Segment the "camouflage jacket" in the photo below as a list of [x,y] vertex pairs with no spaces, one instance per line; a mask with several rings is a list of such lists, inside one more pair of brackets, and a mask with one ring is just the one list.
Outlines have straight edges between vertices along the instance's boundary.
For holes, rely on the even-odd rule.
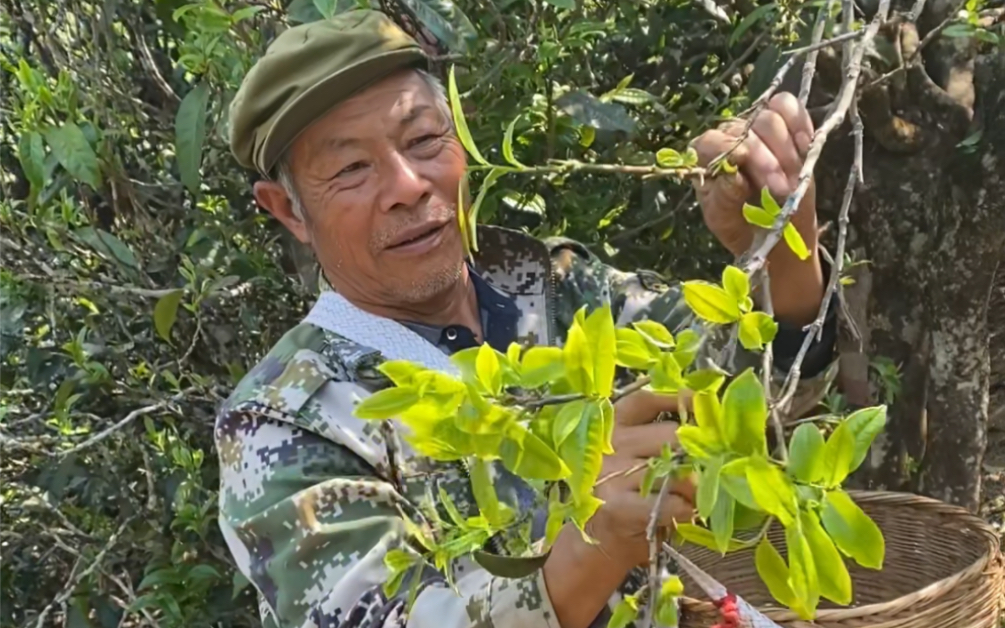
[[[406,619],[404,609],[410,589],[408,583],[390,600],[381,591],[388,574],[382,559],[388,550],[400,545],[406,535],[402,517],[421,517],[418,505],[430,489],[444,488],[462,511],[475,512],[467,478],[459,465],[436,462],[404,451],[393,427],[353,417],[353,403],[390,383],[376,369],[382,353],[315,324],[303,323],[291,329],[245,377],[219,411],[214,434],[221,467],[220,525],[238,568],[257,590],[265,626],[348,626],[368,628],[534,628],[559,628],[540,571],[523,578],[497,578],[470,561],[460,561],[452,568],[456,590],[432,569],[421,576],[414,604]],[[515,231],[484,227],[479,232],[480,253],[473,267],[486,282],[514,300],[520,310],[516,333],[520,342],[560,345],[577,309],[609,303],[619,324],[648,317],[676,330],[688,313],[677,286],[665,284],[651,272],[624,272],[604,264],[580,244],[559,238],[544,242]],[[541,513],[531,513],[525,484],[499,467],[494,483],[500,498],[537,521],[532,534],[543,536]],[[826,369],[802,380],[793,412],[803,413],[818,402],[836,374],[836,362],[828,358]],[[758,359],[738,348],[732,372]],[[607,612],[594,623],[602,627],[621,594],[614,594]],[[725,345],[722,339],[704,345],[709,352]]]

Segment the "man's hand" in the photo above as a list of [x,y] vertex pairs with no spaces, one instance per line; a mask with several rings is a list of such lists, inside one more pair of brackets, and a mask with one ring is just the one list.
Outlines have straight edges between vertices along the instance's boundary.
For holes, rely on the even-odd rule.
[[[643,465],[646,458],[658,456],[666,442],[676,448],[676,422],[654,422],[661,412],[677,412],[678,398],[638,390],[615,403],[615,427],[611,438],[615,453],[605,457],[595,495],[605,502],[587,524],[587,533],[600,543],[592,546],[584,542],[579,531],[570,524],[561,532],[544,567],[544,579],[561,628],[585,628],[593,622],[632,567],[647,563],[649,549],[645,532],[656,500],[656,494],[644,497],[640,494],[640,485],[645,473]],[[662,527],[672,526],[675,521],[690,521],[693,516],[695,488],[690,481],[671,482],[660,504],[657,524]]]
[[[793,94],[783,93],[774,96],[756,118],[748,136],[729,157],[729,161],[738,167],[738,173],[730,174],[724,172],[696,187],[706,225],[723,245],[737,257],[751,246],[754,230],[741,214],[745,201],[759,206],[761,190],[766,187],[780,204],[794,191],[814,132],[813,124],[806,109]],[[768,257],[768,267],[773,281],[772,294],[776,315],[802,325],[812,321],[823,295],[823,277],[817,253],[817,229],[815,184],[812,180],[792,220],[811,254],[811,259],[800,260],[783,241],[776,245]],[[736,119],[703,134],[693,144],[703,167],[731,148],[742,133],[746,123]]]

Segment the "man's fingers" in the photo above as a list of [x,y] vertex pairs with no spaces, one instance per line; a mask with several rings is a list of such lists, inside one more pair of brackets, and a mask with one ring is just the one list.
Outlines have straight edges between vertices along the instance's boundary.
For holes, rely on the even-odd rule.
[[675,523],[686,522],[690,522],[694,516],[694,507],[693,503],[677,494],[671,493],[664,496],[660,504],[660,509],[657,521],[660,526],[670,526]]
[[[709,130],[694,141],[693,146],[698,156],[698,162],[701,167],[705,167],[713,160],[733,147],[740,132],[730,133],[731,127],[725,126],[720,129]],[[729,161],[734,164],[740,166],[746,162],[748,150],[742,144],[729,155]]]
[[767,109],[779,114],[785,122],[795,145],[801,157],[805,157],[814,133],[814,125],[807,109],[799,103],[798,98],[790,93],[781,93],[774,96],[769,102]]
[[619,426],[615,428],[612,438],[612,444],[615,450],[619,455],[639,458],[646,458],[658,456],[666,443],[676,450],[678,443],[676,437],[677,424],[672,422],[662,422],[631,426]]
[[678,395],[663,395],[643,390],[639,390],[628,395],[616,402],[614,406],[616,422],[622,425],[639,425],[653,422],[661,412],[678,412]]
[[793,181],[797,178],[802,165],[802,160],[799,154],[786,122],[780,114],[770,110],[762,112],[755,121],[752,131],[770,152],[780,166],[789,181]]

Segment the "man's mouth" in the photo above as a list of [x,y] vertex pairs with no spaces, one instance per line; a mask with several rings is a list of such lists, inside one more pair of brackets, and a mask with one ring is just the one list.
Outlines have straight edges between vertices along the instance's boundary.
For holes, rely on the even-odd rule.
[[446,223],[436,223],[434,224],[428,224],[407,230],[396,238],[387,248],[387,250],[400,250],[423,245],[437,237],[444,229]]

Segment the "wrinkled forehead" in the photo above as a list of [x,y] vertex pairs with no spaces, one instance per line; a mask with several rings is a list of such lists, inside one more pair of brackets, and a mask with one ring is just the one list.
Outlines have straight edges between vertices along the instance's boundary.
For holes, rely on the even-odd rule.
[[297,142],[306,151],[312,153],[340,148],[353,143],[392,138],[417,120],[432,117],[438,120],[444,115],[437,103],[435,92],[416,70],[404,70],[382,79],[334,107],[326,114],[307,128]]

